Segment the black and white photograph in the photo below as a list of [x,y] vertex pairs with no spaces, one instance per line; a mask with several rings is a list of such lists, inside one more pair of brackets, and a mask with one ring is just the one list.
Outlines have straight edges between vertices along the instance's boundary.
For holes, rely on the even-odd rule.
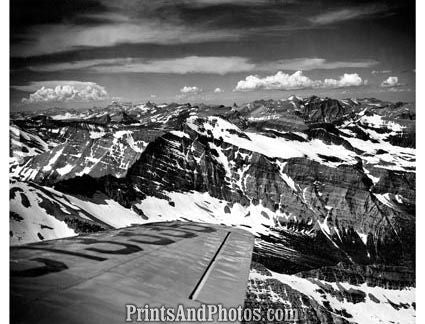
[[12,0],[4,11],[9,29],[6,33],[7,85],[2,85],[10,104],[4,104],[4,131],[8,133],[4,202],[6,241],[5,266],[9,317],[2,322],[14,324],[183,323],[417,324],[416,252],[420,253],[416,232],[416,1],[412,0]]

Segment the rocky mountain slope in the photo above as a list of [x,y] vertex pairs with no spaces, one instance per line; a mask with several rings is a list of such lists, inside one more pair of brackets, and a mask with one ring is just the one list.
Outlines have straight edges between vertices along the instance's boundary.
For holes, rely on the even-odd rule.
[[[257,237],[246,307],[282,307],[288,300],[309,310],[305,315],[307,323],[389,322],[395,312],[406,323],[414,321],[415,251],[415,108],[413,104],[383,102],[372,98],[339,100],[315,97],[303,98],[293,96],[283,100],[261,100],[236,107],[177,104],[112,105],[106,108],[83,111],[49,111],[11,116],[11,197],[10,232],[12,245],[141,223],[176,219],[228,224],[250,230]],[[361,309],[369,309],[373,317],[365,317]]]

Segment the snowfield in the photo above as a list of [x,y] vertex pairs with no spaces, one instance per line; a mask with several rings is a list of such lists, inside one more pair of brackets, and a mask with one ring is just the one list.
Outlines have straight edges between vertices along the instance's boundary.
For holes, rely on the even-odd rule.
[[[275,137],[275,138],[252,132],[245,132],[248,138],[237,135],[243,133],[238,127],[227,121],[219,117],[208,117],[206,122],[200,125],[195,121],[200,118],[197,116],[192,116],[187,120],[187,124],[191,129],[207,137],[210,132],[214,138],[218,139],[222,138],[225,142],[244,149],[262,154],[269,157],[287,159],[297,157],[307,157],[310,159],[332,167],[336,167],[342,163],[338,162],[329,162],[320,157],[320,155],[331,156],[340,159],[346,163],[353,164],[357,163],[356,157],[359,157],[355,152],[346,148],[342,145],[327,144],[318,139],[303,142],[291,141],[282,137]],[[378,144],[351,137],[344,138],[353,146],[367,153],[362,155],[362,159],[368,164],[372,164],[378,167],[396,170],[403,170],[415,167],[415,149],[396,146],[392,145],[385,140],[389,135],[384,135],[380,134],[375,131],[368,129],[364,131],[370,134],[372,138],[378,140]],[[377,155],[375,154],[380,148],[388,153]]]

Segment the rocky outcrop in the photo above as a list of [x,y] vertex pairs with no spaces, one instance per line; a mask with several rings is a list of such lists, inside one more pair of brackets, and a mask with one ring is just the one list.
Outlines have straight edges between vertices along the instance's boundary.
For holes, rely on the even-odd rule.
[[343,106],[341,102],[337,100],[328,98],[323,98],[312,96],[305,101],[301,113],[306,123],[333,122],[334,122],[343,118],[350,112],[353,112],[353,110]]
[[58,145],[50,151],[34,156],[24,164],[14,169],[14,176],[27,181],[33,181],[42,184],[53,184],[59,181],[80,176],[84,174],[88,174],[95,178],[109,174],[119,177],[125,175],[130,165],[134,163],[140,155],[146,145],[144,141],[135,141],[132,131],[119,131],[111,133],[84,130],[80,130],[73,135],[69,140],[62,144]]
[[[414,321],[416,305],[414,294],[414,289],[404,289],[404,284],[408,282],[411,278],[409,273],[393,273],[389,268],[378,272],[376,267],[354,267],[348,264],[340,264],[331,271],[328,266],[324,271],[311,271],[294,276],[280,275],[270,271],[260,263],[253,262],[248,285],[245,303],[245,310],[260,310],[263,323],[267,323],[266,319],[270,309],[274,310],[281,309],[287,317],[283,320],[287,322],[316,323],[357,323],[390,322],[395,318],[401,318],[408,323]],[[400,287],[397,283],[407,279]],[[243,323],[253,323],[248,320]]]
[[299,272],[296,275],[300,277],[320,280],[330,282],[347,282],[353,285],[359,285],[366,284],[371,287],[383,287],[387,289],[402,289],[415,286],[415,274],[413,270],[405,266],[391,266],[380,264],[363,265],[341,262],[334,266],[327,266],[308,271]]

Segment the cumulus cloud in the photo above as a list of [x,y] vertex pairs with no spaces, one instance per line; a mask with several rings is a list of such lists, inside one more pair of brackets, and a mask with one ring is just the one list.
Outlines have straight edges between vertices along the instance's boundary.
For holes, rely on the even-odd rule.
[[275,75],[267,76],[263,78],[256,75],[248,75],[245,79],[238,82],[234,91],[248,91],[264,89],[265,90],[290,90],[312,88],[334,88],[355,87],[363,85],[367,83],[367,80],[363,81],[361,77],[356,73],[350,74],[345,74],[338,79],[313,80],[304,75],[302,71],[298,71],[292,74],[287,74],[279,70]]
[[262,89],[271,90],[275,89],[284,90],[296,89],[309,88],[313,87],[317,82],[314,81],[307,77],[302,74],[302,71],[298,71],[291,75],[278,71],[276,75],[268,76],[261,78],[256,75],[248,75],[245,79],[238,82],[235,90],[243,91],[252,90]]
[[381,87],[387,87],[391,88],[401,86],[401,83],[399,83],[398,78],[397,76],[391,76],[389,77],[381,83]]
[[214,88],[214,93],[222,93],[225,91],[220,88],[216,88],[215,90]]
[[326,79],[322,82],[321,87],[328,88],[338,88],[351,87],[355,87],[360,86],[364,84],[367,84],[367,80],[363,81],[361,77],[356,73],[350,74],[345,73],[343,76],[341,76],[339,80],[331,79]]
[[120,97],[114,96],[113,98],[112,96],[111,102],[114,103],[114,102],[117,103],[121,102],[123,99],[124,98]]
[[[49,81],[44,83],[42,82],[35,82],[27,86],[19,86],[14,88],[25,91],[33,91],[28,98],[22,98],[22,102],[27,104],[32,103],[63,102],[75,102],[96,101],[108,99],[108,94],[105,88],[93,82],[65,81],[58,81],[56,85],[53,86],[54,81]],[[38,85],[42,86],[40,88],[34,91],[34,87]]]
[[181,90],[180,88],[180,92],[184,94],[196,94],[201,92],[203,90],[195,86],[184,86]]

